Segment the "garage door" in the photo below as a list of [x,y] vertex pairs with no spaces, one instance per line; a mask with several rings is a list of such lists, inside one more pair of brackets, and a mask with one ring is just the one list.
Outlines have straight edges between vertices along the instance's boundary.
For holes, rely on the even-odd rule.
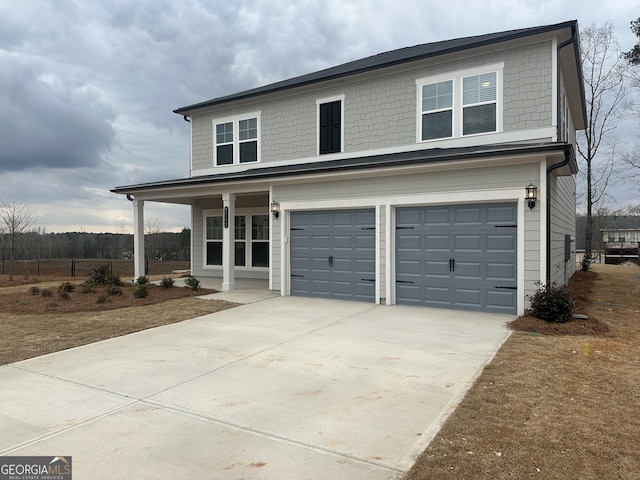
[[312,211],[292,212],[290,218],[291,295],[295,295],[368,301],[375,301],[375,209],[358,209],[356,210]]
[[517,240],[517,215],[516,204],[483,204],[473,205],[423,207],[404,207],[396,209],[396,301],[400,304],[417,305],[514,314],[517,308]]

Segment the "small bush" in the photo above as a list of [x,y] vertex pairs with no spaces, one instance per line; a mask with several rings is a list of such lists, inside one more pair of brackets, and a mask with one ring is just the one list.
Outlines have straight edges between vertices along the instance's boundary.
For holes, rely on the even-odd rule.
[[147,297],[149,293],[148,289],[147,284],[138,284],[134,290],[133,293],[134,297],[139,298],[143,298]]
[[51,297],[52,295],[52,291],[48,289],[42,289],[41,292],[41,296],[44,297]]
[[97,298],[96,303],[101,304],[105,303],[108,301],[108,297],[105,295],[101,295]]
[[75,289],[75,284],[70,282],[62,282],[64,283],[60,284],[58,288],[60,292],[68,292],[66,293],[73,292]]
[[97,285],[102,285],[110,283],[108,280],[111,275],[110,267],[109,264],[100,264],[95,266],[91,268],[90,273],[90,280],[94,282]]
[[137,278],[135,283],[140,286],[141,285],[145,285],[149,284],[149,278],[143,275]]
[[174,283],[175,283],[173,279],[169,277],[163,277],[160,283],[161,287],[164,289],[170,288],[173,287]]
[[58,295],[60,299],[64,300],[68,300],[71,298],[69,292],[70,291],[60,289],[58,292]]
[[529,297],[531,304],[531,309],[534,316],[545,321],[555,323],[563,323],[571,319],[573,315],[574,301],[568,286],[559,286],[554,283],[544,285],[539,282],[535,285],[539,287],[537,292]]
[[189,277],[185,279],[185,284],[194,291],[196,291],[201,288],[201,282],[195,277]]
[[40,288],[37,286],[32,286],[30,289],[30,293],[33,295],[38,295],[40,292]]
[[122,295],[122,288],[119,286],[115,285],[111,285],[111,286],[107,288],[106,293],[111,296]]
[[115,274],[108,276],[106,282],[107,284],[117,286],[122,286],[123,284],[119,275]]
[[81,284],[81,286],[83,293],[91,293],[95,290],[96,285],[92,280],[88,279]]

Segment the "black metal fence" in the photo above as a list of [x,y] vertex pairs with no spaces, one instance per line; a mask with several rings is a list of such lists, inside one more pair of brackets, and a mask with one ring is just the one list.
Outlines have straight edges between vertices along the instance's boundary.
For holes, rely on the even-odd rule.
[[[107,264],[111,273],[124,277],[134,277],[134,260],[77,259],[43,259],[39,260],[13,260],[13,276],[48,276],[71,277],[88,277],[95,266]],[[170,274],[176,270],[187,270],[191,267],[189,261],[166,261],[146,260],[145,265],[145,274],[152,275]],[[9,275],[9,261],[3,258],[0,262],[0,274]]]

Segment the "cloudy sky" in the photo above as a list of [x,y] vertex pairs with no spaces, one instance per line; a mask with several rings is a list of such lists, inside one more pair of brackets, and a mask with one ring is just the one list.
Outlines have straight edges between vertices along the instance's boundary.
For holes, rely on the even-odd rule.
[[[612,22],[621,47],[626,51],[636,42],[628,23],[640,16],[639,0],[538,0],[488,0],[484,2],[403,0],[113,0],[0,0],[0,200],[26,202],[38,212],[38,223],[48,231],[132,232],[132,206],[124,197],[108,192],[115,186],[188,176],[188,124],[171,110],[186,105],[284,79],[389,50],[422,43],[578,19],[582,28],[592,23]],[[187,207],[145,204],[145,217],[158,219],[165,230],[179,230],[189,224]],[[630,193],[621,188],[615,192],[619,202],[628,201]]]

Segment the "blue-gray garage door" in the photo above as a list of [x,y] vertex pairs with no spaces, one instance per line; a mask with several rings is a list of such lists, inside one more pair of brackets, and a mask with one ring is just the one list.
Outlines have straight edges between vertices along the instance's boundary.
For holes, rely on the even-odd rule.
[[516,203],[418,207],[404,207],[396,209],[396,301],[400,304],[414,305],[515,314],[517,309],[517,214]]
[[292,212],[290,216],[290,243],[291,295],[370,301],[375,301],[375,209],[355,209],[353,210],[308,211]]

